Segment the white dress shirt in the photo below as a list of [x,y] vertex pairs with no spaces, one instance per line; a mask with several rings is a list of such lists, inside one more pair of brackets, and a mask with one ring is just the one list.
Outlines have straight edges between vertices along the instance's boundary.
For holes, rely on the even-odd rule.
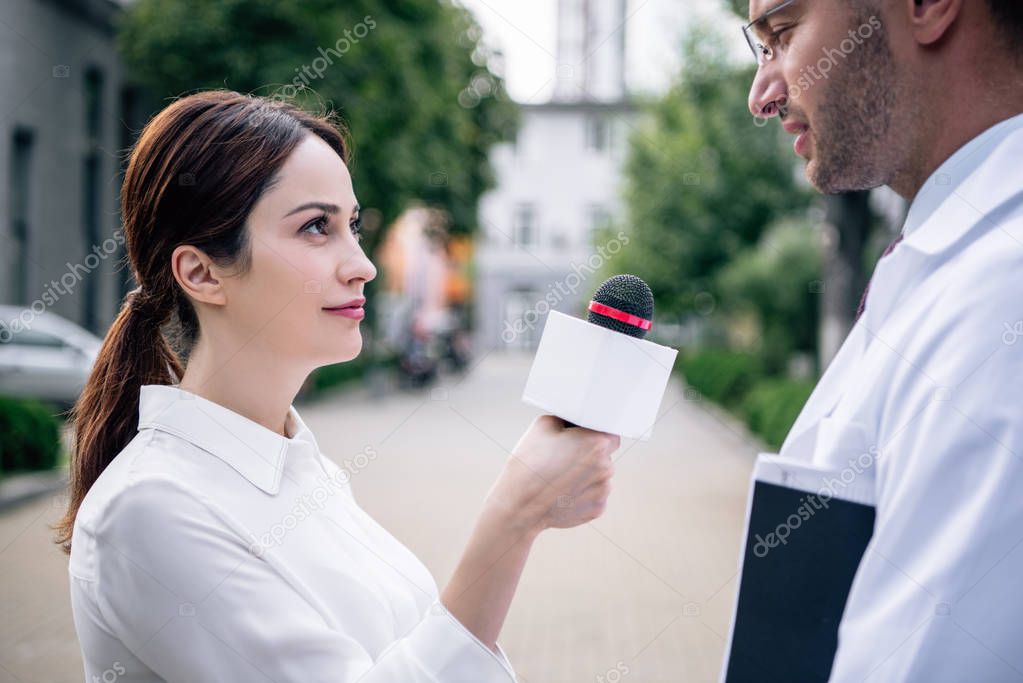
[[854,580],[839,631],[839,644],[831,675],[832,682],[953,681],[990,682],[1023,681],[1023,375],[1023,118],[1022,114],[997,124],[962,147],[933,173],[912,203],[899,245],[876,266],[864,312],[818,384],[783,445],[779,454],[848,472],[848,478],[872,483],[877,499],[875,530]]
[[376,455],[370,448],[340,466],[325,457],[293,406],[289,408],[286,438],[226,408],[174,386],[143,385],[137,435],[102,473],[83,501],[74,528],[69,570],[74,621],[83,654],[86,680],[224,682],[288,681],[344,683],[511,682],[516,676],[503,651],[496,655],[452,616],[438,599],[438,587],[425,565],[359,507],[353,497],[348,479]]

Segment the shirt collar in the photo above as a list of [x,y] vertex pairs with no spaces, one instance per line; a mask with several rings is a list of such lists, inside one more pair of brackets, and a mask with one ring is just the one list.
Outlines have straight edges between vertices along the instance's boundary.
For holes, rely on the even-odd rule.
[[[923,185],[911,203],[902,231],[904,244],[926,254],[935,254],[950,246],[980,221],[983,217],[1022,189],[1017,176],[1006,173],[1006,168],[1015,168],[1023,142],[1023,114],[1019,114],[994,125],[962,146],[939,166]],[[930,220],[940,213],[944,216],[941,221]],[[1008,162],[1013,166],[1004,166],[1003,159]]]
[[287,438],[225,407],[173,385],[150,384],[141,386],[138,430],[151,428],[173,434],[216,456],[235,470],[251,483],[267,493],[276,494],[279,490],[286,460],[290,457],[318,455],[319,450],[311,432],[301,419],[293,405],[289,407],[285,429],[293,437]]

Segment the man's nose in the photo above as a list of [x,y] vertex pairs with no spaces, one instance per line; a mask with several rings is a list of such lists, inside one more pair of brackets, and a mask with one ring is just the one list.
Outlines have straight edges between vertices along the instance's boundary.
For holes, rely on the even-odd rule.
[[787,104],[787,89],[783,79],[779,77],[776,65],[769,63],[760,67],[757,71],[750,89],[748,101],[748,106],[751,113],[755,118],[769,119],[779,113],[779,110]]

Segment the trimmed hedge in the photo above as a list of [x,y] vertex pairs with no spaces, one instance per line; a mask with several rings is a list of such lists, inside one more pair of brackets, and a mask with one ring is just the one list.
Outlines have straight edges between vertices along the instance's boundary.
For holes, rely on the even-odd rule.
[[759,378],[761,373],[759,360],[751,354],[721,349],[706,349],[683,357],[680,361],[679,367],[687,383],[705,397],[730,409],[738,407],[749,391]]
[[812,382],[782,378],[763,379],[753,387],[742,403],[741,411],[750,429],[762,437],[775,450],[780,447],[815,386]]
[[350,361],[323,366],[313,371],[307,380],[303,393],[307,396],[317,395],[322,392],[345,386],[363,380],[369,370],[373,367],[390,369],[396,367],[399,359],[394,355],[382,355],[371,359],[365,353]]
[[60,423],[53,409],[42,402],[0,397],[0,473],[51,469],[57,466],[61,447],[59,431]]
[[679,367],[687,384],[698,391],[705,397],[742,417],[751,431],[761,437],[771,448],[778,449],[814,388],[814,382],[777,377],[764,377],[762,362],[755,355],[722,349],[705,349],[687,355],[680,360]]
[[345,385],[363,379],[368,364],[359,357],[351,361],[333,364],[318,368],[310,375],[308,387],[310,394],[318,393],[325,390]]

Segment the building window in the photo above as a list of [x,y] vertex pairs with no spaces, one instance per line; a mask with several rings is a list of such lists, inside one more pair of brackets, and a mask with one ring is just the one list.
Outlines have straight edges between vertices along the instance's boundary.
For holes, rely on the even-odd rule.
[[603,115],[595,114],[588,117],[586,123],[586,149],[598,152],[605,152],[611,149],[611,125],[609,120]]
[[594,204],[589,206],[588,213],[588,231],[589,245],[593,246],[602,238],[601,234],[611,226],[611,215],[604,205]]
[[547,309],[541,309],[539,304],[544,301],[544,295],[541,291],[526,289],[514,289],[506,293],[503,308],[503,319],[501,323],[500,338],[508,349],[534,349],[538,346],[546,315]]
[[84,80],[84,102],[86,139],[90,141],[96,141],[100,138],[103,119],[103,73],[98,67],[91,67],[85,71]]
[[13,244],[13,248],[7,265],[11,274],[11,299],[14,303],[28,305],[29,285],[29,255],[31,232],[31,182],[33,166],[32,160],[34,137],[30,130],[19,128],[14,131],[12,138],[8,192],[10,233]]
[[525,247],[534,246],[537,242],[537,234],[535,212],[533,205],[529,204],[521,204],[516,208],[513,225],[512,237],[512,241],[515,246]]
[[[134,144],[142,127],[145,123],[139,91],[135,86],[125,85],[120,89],[119,108],[118,144],[120,149],[130,149]],[[137,285],[132,274],[124,240],[118,245],[117,256],[118,286],[118,301],[122,300],[127,293]],[[125,160],[119,170],[119,179],[118,186],[122,185],[126,166]]]
[[[102,72],[93,66],[84,73],[84,98],[86,151],[82,162],[82,219],[83,239],[86,254],[101,242],[100,231],[102,158],[101,154],[102,138],[104,80]],[[91,331],[98,332],[100,325],[99,316],[100,272],[87,274],[83,281],[82,325]]]

